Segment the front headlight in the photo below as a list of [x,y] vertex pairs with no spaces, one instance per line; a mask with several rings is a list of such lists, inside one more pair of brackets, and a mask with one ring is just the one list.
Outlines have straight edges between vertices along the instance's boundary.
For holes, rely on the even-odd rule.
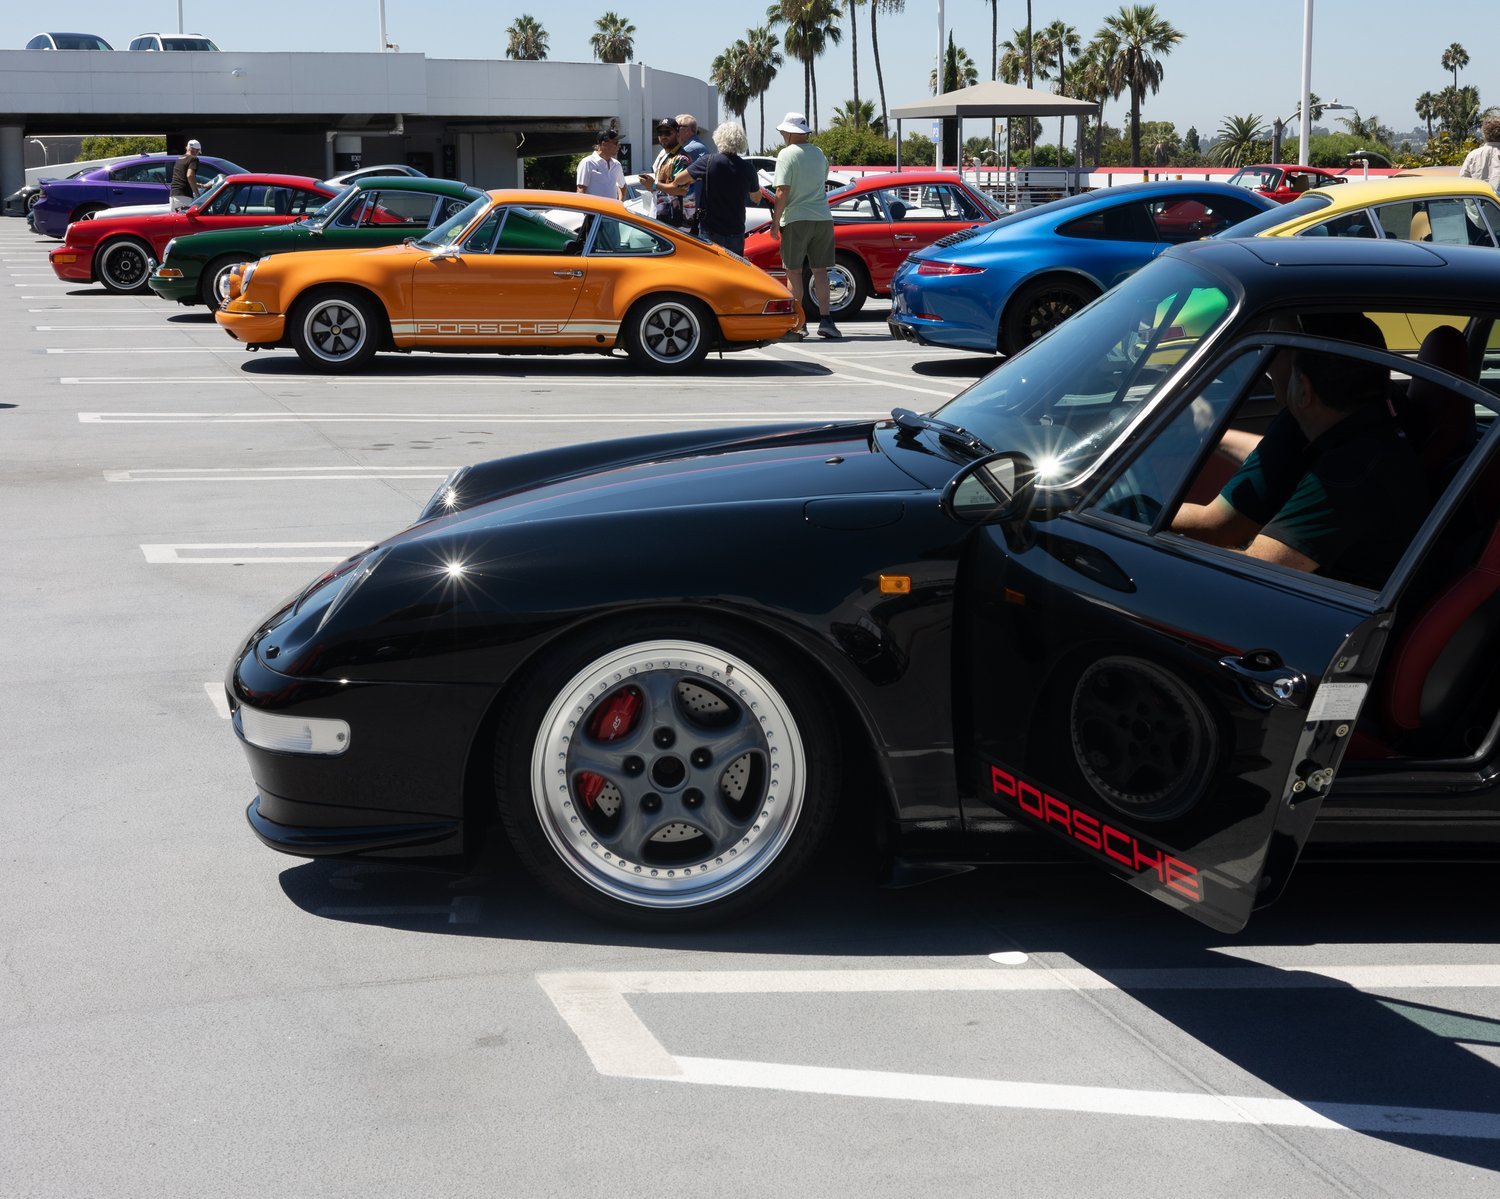
[[247,293],[251,280],[256,270],[262,259],[244,266],[241,274],[239,294],[243,296]]
[[169,240],[164,249],[162,256],[163,261],[170,256],[175,245],[175,237],[174,239]]

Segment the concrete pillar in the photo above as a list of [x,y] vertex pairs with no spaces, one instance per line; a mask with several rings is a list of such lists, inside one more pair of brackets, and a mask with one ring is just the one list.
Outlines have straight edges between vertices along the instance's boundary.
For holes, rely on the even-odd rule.
[[17,125],[0,125],[0,197],[8,196],[25,185],[24,160],[24,127]]

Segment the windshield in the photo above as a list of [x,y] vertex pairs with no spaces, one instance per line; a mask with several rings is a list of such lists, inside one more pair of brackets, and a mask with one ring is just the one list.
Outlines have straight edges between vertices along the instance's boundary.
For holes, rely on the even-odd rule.
[[229,175],[219,175],[194,202],[195,209],[199,211],[205,211],[215,196],[222,190],[229,179]]
[[321,226],[337,211],[355,189],[349,186],[332,185],[339,187],[334,195],[327,199],[323,205],[304,218],[301,224],[315,224]]
[[1242,168],[1226,180],[1231,185],[1253,190],[1260,189],[1273,190],[1280,180],[1281,172],[1278,168]]
[[936,411],[941,419],[965,429],[996,450],[1022,450],[1035,461],[1042,485],[1063,485],[1083,476],[1161,391],[1181,363],[1226,322],[1236,299],[1222,284],[1195,267],[1171,258],[1152,263]]
[[437,249],[452,243],[489,204],[490,200],[488,196],[481,196],[470,203],[454,215],[431,230],[414,244],[424,249]]
[[1308,194],[1284,205],[1279,205],[1232,226],[1212,236],[1221,239],[1236,239],[1253,237],[1331,205],[1332,200],[1326,196]]

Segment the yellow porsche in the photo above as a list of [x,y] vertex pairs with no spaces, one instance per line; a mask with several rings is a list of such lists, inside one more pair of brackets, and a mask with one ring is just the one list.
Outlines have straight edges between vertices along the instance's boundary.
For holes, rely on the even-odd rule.
[[309,366],[328,373],[362,369],[381,350],[487,351],[504,353],[609,352],[621,346],[642,366],[654,370],[689,369],[712,349],[739,350],[774,342],[799,323],[786,287],[734,255],[657,222],[629,213],[619,202],[570,193],[501,190],[482,197],[421,238],[378,249],[284,253],[245,265],[230,278],[229,297],[215,315],[220,326],[251,348],[292,347]]

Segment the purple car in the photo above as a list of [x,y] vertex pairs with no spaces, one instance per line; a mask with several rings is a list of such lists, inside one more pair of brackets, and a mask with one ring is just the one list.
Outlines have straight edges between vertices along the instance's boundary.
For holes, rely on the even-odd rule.
[[[100,167],[73,178],[43,181],[40,198],[28,214],[35,232],[61,239],[71,222],[104,209],[126,205],[168,203],[170,177],[178,155],[153,154]],[[224,174],[244,174],[246,169],[226,160],[202,155],[196,174],[199,183],[209,182]]]

